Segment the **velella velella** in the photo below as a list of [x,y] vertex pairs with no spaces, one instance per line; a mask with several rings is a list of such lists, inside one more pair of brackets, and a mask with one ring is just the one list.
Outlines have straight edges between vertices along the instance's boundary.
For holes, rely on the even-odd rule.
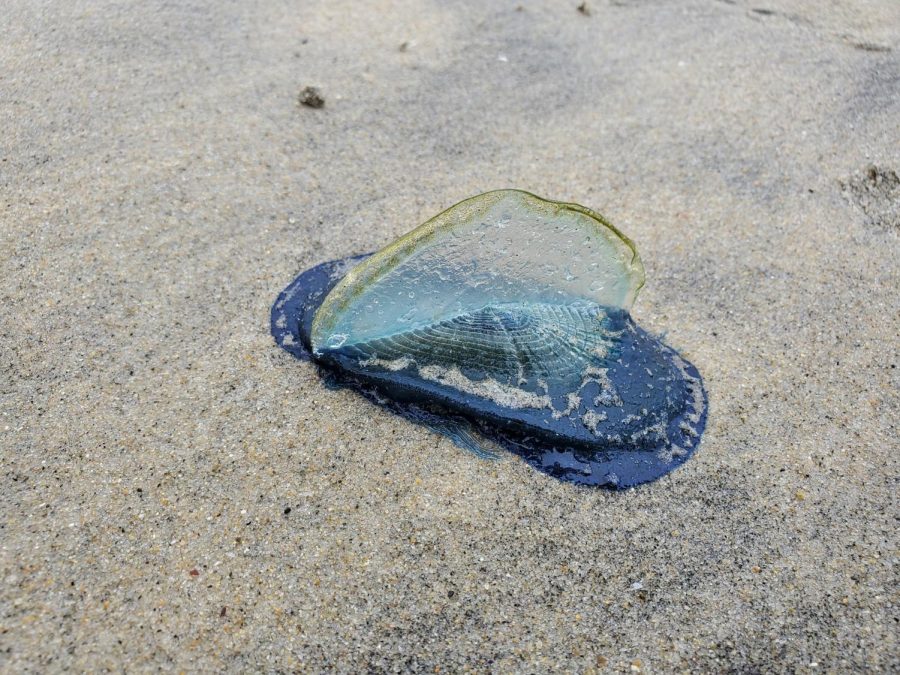
[[516,453],[537,470],[573,483],[622,489],[659,478],[684,462],[696,448],[706,422],[706,395],[698,370],[673,349],[635,324],[629,310],[645,280],[643,266],[633,243],[598,214],[582,206],[548,200],[520,190],[498,190],[461,201],[378,252],[322,263],[301,274],[281,293],[272,308],[271,328],[277,344],[298,358],[314,361],[332,383],[353,388],[373,401],[445,435],[459,445],[487,458],[502,449]]

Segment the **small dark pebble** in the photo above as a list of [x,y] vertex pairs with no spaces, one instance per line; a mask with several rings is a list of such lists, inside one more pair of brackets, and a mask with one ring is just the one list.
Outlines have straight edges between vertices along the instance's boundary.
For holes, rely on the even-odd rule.
[[318,109],[324,107],[325,101],[317,88],[309,86],[306,86],[300,93],[298,99],[300,104],[307,107]]
[[292,509],[290,508],[292,507],[286,507],[283,512],[286,515],[290,514]]
[[590,16],[591,12],[590,8],[585,0],[576,8],[580,13],[586,16]]
[[451,590],[449,590],[447,594],[448,599],[449,598],[453,598],[455,595],[455,591]]
[[890,52],[891,48],[890,46],[867,42],[856,42],[851,45],[855,48],[863,51],[874,52]]
[[195,577],[200,575],[199,571],[195,568],[196,569],[191,569],[189,573],[190,575]]
[[227,609],[224,605],[221,609],[219,616],[221,617],[225,617]]

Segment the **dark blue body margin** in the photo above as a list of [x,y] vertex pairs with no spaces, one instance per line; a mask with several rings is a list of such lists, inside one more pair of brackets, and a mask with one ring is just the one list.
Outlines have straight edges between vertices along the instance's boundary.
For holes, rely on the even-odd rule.
[[[690,435],[680,427],[680,419],[672,420],[667,430],[669,438],[679,438],[684,444],[682,454],[665,458],[659,456],[658,448],[626,447],[603,447],[600,442],[587,453],[584,448],[571,447],[563,439],[541,438],[498,420],[490,405],[482,405],[477,397],[468,396],[462,406],[448,406],[446,401],[429,400],[418,392],[412,397],[409,388],[396,386],[383,380],[349,373],[332,363],[316,359],[309,342],[311,324],[316,311],[330,291],[348,271],[371,254],[366,254],[321,264],[302,273],[278,297],[271,310],[271,332],[277,344],[296,358],[316,363],[327,384],[350,388],[407,419],[450,437],[457,445],[479,452],[477,433],[497,445],[520,456],[536,469],[562,480],[579,484],[617,489],[627,488],[659,478],[687,460],[695,451],[706,423],[707,399],[699,373],[693,365],[683,360],[685,374],[697,383],[704,403],[700,419],[691,424],[693,431]],[[634,324],[641,339],[659,342]],[[633,369],[630,377],[640,377],[639,369]],[[659,343],[662,349],[675,352]]]

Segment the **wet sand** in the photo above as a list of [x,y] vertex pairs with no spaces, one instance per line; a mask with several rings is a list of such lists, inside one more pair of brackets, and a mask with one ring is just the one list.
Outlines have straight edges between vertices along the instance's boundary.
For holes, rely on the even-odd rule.
[[[614,672],[896,671],[900,666],[897,623],[898,336],[900,332],[900,95],[900,3],[713,0],[592,2],[501,3],[423,2],[10,2],[0,13],[0,671],[139,670]],[[459,199],[505,186],[596,208],[637,242],[649,277],[633,313],[638,322],[684,352],[706,378],[711,416],[700,449],[687,464],[655,483],[621,493],[575,488],[530,469],[515,456],[488,462],[345,391],[325,388],[313,368],[277,348],[267,330],[270,304],[294,275],[319,262],[377,249]],[[325,106],[300,105],[298,96],[317,87]]]

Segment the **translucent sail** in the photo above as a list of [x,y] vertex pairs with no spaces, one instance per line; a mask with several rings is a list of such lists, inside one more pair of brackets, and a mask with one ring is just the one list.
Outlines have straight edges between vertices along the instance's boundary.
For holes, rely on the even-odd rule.
[[318,311],[312,325],[311,342],[314,352],[377,340],[469,316],[489,307],[592,305],[629,310],[644,280],[643,266],[633,244],[602,217],[581,206],[545,200],[519,190],[502,190],[479,195],[453,206],[357,266],[330,292]]

